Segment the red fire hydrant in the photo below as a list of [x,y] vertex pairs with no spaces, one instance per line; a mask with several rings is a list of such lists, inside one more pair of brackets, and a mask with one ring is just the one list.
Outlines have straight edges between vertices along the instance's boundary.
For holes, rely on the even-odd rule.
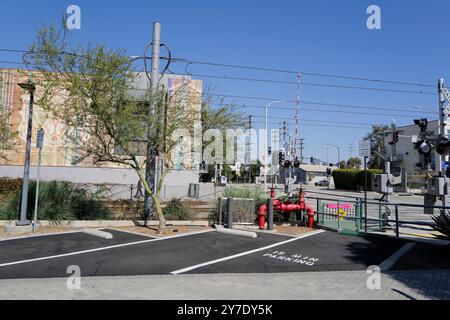
[[311,207],[307,205],[306,206],[306,211],[308,216],[308,220],[307,222],[308,228],[312,228],[314,223],[314,209]]

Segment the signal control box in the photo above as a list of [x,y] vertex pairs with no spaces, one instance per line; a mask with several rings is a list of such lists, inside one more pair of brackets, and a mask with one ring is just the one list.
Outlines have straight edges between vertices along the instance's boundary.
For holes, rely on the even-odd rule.
[[393,188],[391,184],[391,182],[389,178],[390,174],[375,174],[373,175],[372,176],[372,190],[381,194],[392,194],[393,192]]

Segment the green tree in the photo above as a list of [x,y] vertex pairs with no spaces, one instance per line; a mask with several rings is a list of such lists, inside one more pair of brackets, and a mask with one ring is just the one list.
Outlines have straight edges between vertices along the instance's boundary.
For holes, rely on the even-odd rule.
[[348,159],[346,164],[346,168],[352,169],[354,168],[359,169],[361,167],[362,163],[361,159],[357,157],[352,157]]
[[[14,143],[14,139],[18,134],[11,131],[9,122],[10,116],[9,112],[7,112],[3,105],[0,105],[0,158],[6,159],[5,151],[9,150],[13,147]],[[0,91],[2,88],[3,83],[2,78],[2,73],[0,70]],[[3,104],[3,100],[0,98],[0,104]]]
[[[371,142],[371,150],[375,150],[383,154],[387,151],[385,149],[384,142],[385,136],[387,131],[390,130],[389,126],[379,124],[375,125],[372,125],[372,132],[368,133],[363,139],[369,139]],[[369,168],[376,169],[384,169],[384,162],[377,154],[373,154],[368,164]]]
[[[174,133],[181,128],[192,133],[195,121],[199,120],[198,112],[176,101],[176,94],[169,96],[164,89],[158,89],[155,95],[151,93],[150,88],[137,97],[131,97],[130,92],[141,92],[135,88],[137,73],[133,71],[133,63],[124,50],[111,50],[100,44],[91,44],[87,46],[74,46],[69,41],[65,29],[59,30],[53,27],[45,27],[38,30],[36,39],[29,49],[30,53],[24,56],[24,61],[40,71],[35,80],[37,89],[36,94],[36,104],[51,114],[55,118],[65,122],[70,130],[69,134],[75,143],[79,154],[78,162],[88,161],[96,165],[109,162],[132,168],[138,175],[143,187],[152,199],[156,216],[159,221],[159,232],[164,230],[166,221],[160,203],[160,192],[164,178],[174,167],[173,153],[180,141],[172,138]],[[163,160],[164,171],[156,183],[155,192],[145,178],[146,165],[153,165],[158,154],[149,151],[148,161],[146,156],[147,142],[160,151],[159,158]]]

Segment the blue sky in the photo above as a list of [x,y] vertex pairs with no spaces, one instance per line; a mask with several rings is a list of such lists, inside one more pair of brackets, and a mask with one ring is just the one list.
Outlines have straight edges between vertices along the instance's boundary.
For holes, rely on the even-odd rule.
[[[33,40],[35,28],[40,25],[57,24],[70,3],[81,7],[81,30],[72,31],[73,39],[81,43],[100,42],[116,48],[125,48],[130,55],[142,55],[145,45],[151,41],[152,21],[159,21],[162,25],[162,42],[168,45],[174,57],[222,63],[267,67],[315,73],[332,74],[436,85],[438,77],[450,80],[450,45],[447,41],[449,2],[444,0],[420,1],[382,1],[378,0],[320,1],[158,1],[55,1],[45,0],[37,1],[1,1],[0,8],[2,15],[0,22],[2,48],[23,49]],[[341,158],[348,158],[351,143],[355,147],[353,155],[357,154],[358,141],[370,128],[369,123],[389,123],[393,120],[399,125],[411,124],[415,117],[428,116],[430,120],[435,116],[422,111],[438,111],[437,95],[332,88],[302,85],[301,90],[301,101],[334,104],[330,106],[300,103],[301,118],[316,120],[300,127],[300,136],[305,139],[305,156],[318,156],[326,160],[326,142],[341,146]],[[296,99],[296,85],[202,78],[198,78],[204,80],[204,85],[221,94],[292,100]],[[288,81],[296,81],[296,75],[194,65],[188,68],[194,74],[224,75]],[[436,88],[399,85],[303,75],[302,82],[393,89],[397,90],[437,92]],[[294,103],[272,105],[269,114],[271,127],[276,128],[283,119],[287,120],[293,133],[295,111],[280,108],[296,108]],[[376,3],[381,9],[381,30],[370,30],[366,27],[367,7]],[[244,111],[255,116],[256,127],[263,127],[263,108],[248,108]],[[263,107],[265,101],[233,98],[225,101]],[[20,55],[0,52],[0,61],[20,61]],[[173,64],[171,70],[184,72],[184,64]],[[329,161],[336,161],[336,150],[329,148]],[[356,105],[366,108],[342,108],[338,104]],[[334,125],[347,126],[352,128],[333,127]],[[378,113],[383,115],[370,115],[362,113]],[[346,111],[342,112],[328,112],[323,110]]]

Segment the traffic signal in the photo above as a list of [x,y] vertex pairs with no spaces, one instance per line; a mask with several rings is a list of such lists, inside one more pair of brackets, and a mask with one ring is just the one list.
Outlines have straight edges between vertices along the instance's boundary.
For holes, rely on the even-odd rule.
[[417,126],[419,126],[423,135],[426,135],[428,122],[426,118],[421,118],[423,119],[415,119],[414,122]]
[[279,153],[279,159],[278,157],[279,161],[279,164],[283,166],[284,166],[285,158],[285,156],[283,152],[281,150]]
[[310,160],[311,164],[314,164],[314,157],[310,157]]
[[399,132],[397,131],[393,131],[392,136],[392,141],[389,143],[390,145],[397,144],[399,140]]
[[296,168],[300,167],[300,160],[299,162],[298,157],[296,157],[293,163],[293,166]]

